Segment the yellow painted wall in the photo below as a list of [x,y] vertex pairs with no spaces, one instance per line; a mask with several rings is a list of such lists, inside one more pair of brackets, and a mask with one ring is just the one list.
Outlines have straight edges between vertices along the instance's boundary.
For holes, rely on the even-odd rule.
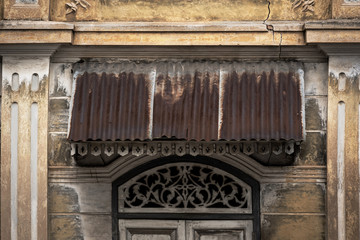
[[272,1],[260,0],[156,0],[86,0],[90,5],[85,8],[77,4],[77,10],[68,14],[66,13],[67,9],[66,4],[72,2],[69,0],[57,0],[52,2],[51,11],[51,20],[58,21],[155,21],[163,21],[167,22],[188,21],[262,21],[266,19],[273,20],[313,20],[330,18],[331,0],[314,0],[313,5],[304,5],[304,0],[276,0]]

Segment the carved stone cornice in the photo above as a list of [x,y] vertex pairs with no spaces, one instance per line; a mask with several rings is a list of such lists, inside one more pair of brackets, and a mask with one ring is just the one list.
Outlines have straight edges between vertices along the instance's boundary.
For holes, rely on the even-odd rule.
[[4,45],[0,44],[0,56],[6,56],[37,57],[42,56],[47,57],[53,55],[60,45],[58,44],[32,44],[12,45],[14,44]]
[[357,20],[327,20],[325,21],[307,22],[304,27],[306,36],[306,42],[309,44],[339,44],[360,43],[360,22]]
[[91,58],[109,58],[117,60],[122,59],[146,59],[150,60],[159,59],[189,59],[226,60],[249,61],[272,60],[295,60],[305,62],[326,62],[327,59],[323,52],[316,46],[282,46],[281,48],[277,46],[224,46],[173,46],[119,46],[61,46],[52,58],[52,62],[67,62],[74,63],[82,59]]
[[358,44],[321,44],[319,45],[322,50],[329,56],[360,56],[360,43]]

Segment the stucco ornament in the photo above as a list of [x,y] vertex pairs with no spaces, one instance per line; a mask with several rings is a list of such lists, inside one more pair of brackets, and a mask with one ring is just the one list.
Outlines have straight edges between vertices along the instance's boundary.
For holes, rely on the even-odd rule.
[[294,10],[301,7],[301,11],[304,12],[312,12],[312,13],[314,12],[314,8],[315,2],[314,0],[295,0],[292,5],[292,6]]
[[78,8],[79,5],[85,9],[86,9],[91,6],[90,3],[85,0],[72,0],[72,2],[68,3],[65,4],[66,8],[67,8],[66,13],[66,14],[75,13],[77,12]]

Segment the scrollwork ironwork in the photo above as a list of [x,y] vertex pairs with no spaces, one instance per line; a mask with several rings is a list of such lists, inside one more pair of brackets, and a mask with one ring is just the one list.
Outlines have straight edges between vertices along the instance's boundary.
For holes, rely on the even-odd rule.
[[202,164],[188,163],[179,163],[162,166],[145,172],[132,179],[123,185],[119,187],[119,211],[136,211],[141,212],[152,209],[155,212],[162,212],[171,211],[177,209],[183,212],[191,212],[202,211],[209,208],[216,212],[234,212],[251,213],[251,187],[239,179],[219,169]]

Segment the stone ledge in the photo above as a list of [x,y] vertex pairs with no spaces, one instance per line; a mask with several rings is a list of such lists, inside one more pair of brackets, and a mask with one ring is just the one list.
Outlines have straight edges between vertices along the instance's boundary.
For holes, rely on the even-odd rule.
[[74,31],[84,32],[92,32],[96,31],[103,32],[268,32],[267,25],[271,25],[274,31],[302,31],[304,23],[303,22],[277,21],[270,21],[265,24],[263,21],[249,22],[242,21],[240,22],[211,22],[207,23],[203,22],[124,22],[120,23],[110,22],[104,22],[100,23],[96,22],[86,22],[74,23]]
[[0,30],[70,30],[74,29],[74,24],[61,22],[41,21],[19,21],[3,20],[1,21],[0,22]]
[[148,46],[238,46],[302,46],[313,43],[360,43],[360,22],[352,20],[335,20],[308,22],[292,21],[270,21],[264,22],[260,21],[222,22],[190,22],[120,22],[116,23],[82,22],[71,23],[42,21],[16,21],[2,20],[0,24],[0,44],[29,43],[69,43],[73,45],[125,45]]
[[360,28],[360,22],[358,19],[354,20],[338,20],[330,19],[332,20],[322,21],[310,22],[306,22],[304,25],[304,29],[309,30],[330,30],[346,30],[344,29],[350,30],[348,29],[359,30]]

